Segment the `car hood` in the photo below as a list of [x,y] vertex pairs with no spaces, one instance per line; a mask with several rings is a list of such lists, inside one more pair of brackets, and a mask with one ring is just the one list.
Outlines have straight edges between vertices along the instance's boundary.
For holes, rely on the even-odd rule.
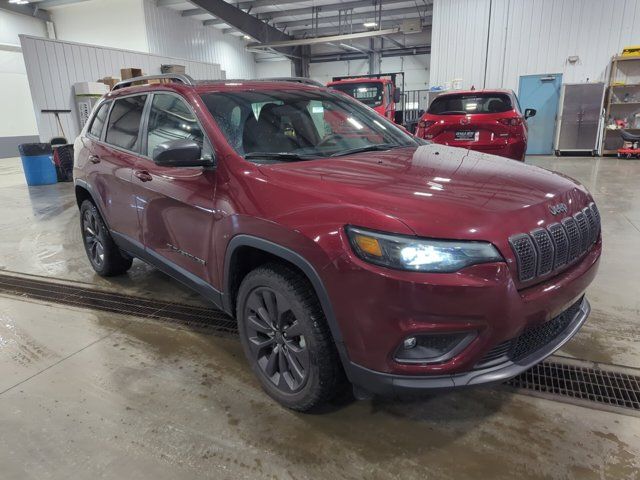
[[[591,199],[584,187],[568,177],[516,161],[459,148],[430,144],[419,147],[395,149],[385,152],[363,153],[342,157],[284,164],[260,168],[266,176],[289,185],[303,186],[316,192],[324,192],[327,201],[376,209],[386,215],[391,215],[409,227],[416,235],[437,238],[485,240],[499,243],[515,233],[523,233],[558,220],[583,208]],[[554,217],[549,207],[564,202],[568,207],[568,212]]]

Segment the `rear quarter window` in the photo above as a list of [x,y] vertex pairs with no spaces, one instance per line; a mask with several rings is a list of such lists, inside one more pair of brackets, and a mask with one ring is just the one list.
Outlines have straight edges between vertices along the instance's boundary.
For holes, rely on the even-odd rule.
[[92,136],[99,139],[101,135],[106,119],[111,102],[105,102],[101,104],[92,120],[91,124],[87,132]]
[[443,95],[435,98],[428,110],[428,113],[437,115],[458,114],[487,114],[507,112],[513,109],[512,101],[507,94],[462,94],[460,95]]

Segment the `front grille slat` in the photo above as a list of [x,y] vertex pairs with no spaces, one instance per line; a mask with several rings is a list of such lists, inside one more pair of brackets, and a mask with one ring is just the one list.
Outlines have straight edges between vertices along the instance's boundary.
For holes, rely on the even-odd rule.
[[578,260],[597,242],[601,229],[599,212],[594,203],[590,203],[587,207],[564,219],[559,223],[554,223],[545,228],[538,228],[528,233],[523,233],[511,236],[509,242],[514,253],[516,262],[519,280],[524,283],[547,275]]
[[537,254],[531,237],[527,234],[522,234],[510,238],[509,240],[514,251],[515,252],[518,266],[519,276],[522,281],[532,280],[536,275],[537,263]]
[[531,236],[533,240],[537,255],[537,270],[536,275],[539,276],[548,274],[553,269],[554,263],[554,245],[547,230],[540,228],[531,232]]

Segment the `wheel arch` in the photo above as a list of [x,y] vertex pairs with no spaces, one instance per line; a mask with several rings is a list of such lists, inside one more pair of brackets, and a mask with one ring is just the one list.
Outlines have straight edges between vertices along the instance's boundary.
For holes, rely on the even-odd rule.
[[90,200],[96,207],[101,216],[103,221],[107,227],[107,229],[111,230],[106,217],[100,203],[96,200],[96,196],[93,191],[92,187],[86,182],[84,180],[76,179],[75,184],[75,190],[76,202],[79,209],[85,200]]
[[298,253],[286,247],[262,238],[245,234],[241,234],[232,238],[227,247],[225,255],[223,279],[225,283],[223,301],[225,311],[233,315],[235,311],[236,297],[239,285],[244,277],[252,268],[242,271],[240,260],[240,254],[247,251],[259,252],[258,255],[264,255],[263,259],[275,259],[291,265],[303,275],[310,283],[319,301],[344,366],[348,365],[348,356],[345,348],[341,331],[333,310],[328,293],[318,273],[311,263]]

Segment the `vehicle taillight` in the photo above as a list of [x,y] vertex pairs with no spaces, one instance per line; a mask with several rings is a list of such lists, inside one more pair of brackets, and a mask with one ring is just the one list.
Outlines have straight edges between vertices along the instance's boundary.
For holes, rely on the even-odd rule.
[[522,124],[522,118],[520,117],[512,117],[508,118],[502,118],[497,121],[507,126],[518,126]]
[[429,120],[420,120],[418,123],[418,128],[426,129],[435,123],[435,121]]

